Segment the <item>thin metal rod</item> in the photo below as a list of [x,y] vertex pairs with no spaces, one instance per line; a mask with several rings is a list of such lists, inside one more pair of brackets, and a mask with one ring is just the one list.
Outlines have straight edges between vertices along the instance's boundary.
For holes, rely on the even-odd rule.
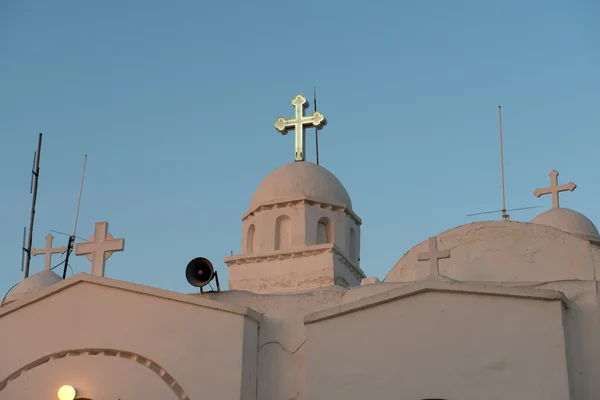
[[34,151],[32,166],[32,173],[30,183],[30,194],[34,193],[33,192],[34,174],[36,163],[37,155],[37,151]]
[[40,133],[38,142],[37,155],[35,166],[35,168],[32,172],[34,178],[33,193],[30,223],[28,243],[26,254],[26,262],[24,274],[24,278],[27,278],[29,275],[31,256],[32,241],[34,225],[35,211],[36,204],[37,198],[38,184],[40,168],[40,163],[42,140],[42,133]]
[[504,167],[503,160],[503,144],[502,123],[501,110],[501,106],[498,106],[499,131],[500,145],[500,158],[501,174],[502,196],[502,216],[504,220],[508,220],[508,215],[506,214],[505,195]]
[[80,184],[80,188],[76,213],[74,225],[73,237],[75,237],[76,236],[77,226],[78,219],[81,201],[85,174],[87,161],[87,155],[85,155],[84,158],[84,162],[81,180]]
[[69,236],[67,250],[65,258],[65,262],[62,277],[64,279],[66,279],[66,276],[68,265],[70,253],[72,252],[73,246],[73,236]]
[[87,154],[84,157],[84,162],[80,184],[80,188],[77,207],[76,212],[73,235],[72,234],[69,238],[65,260],[65,265],[62,278],[66,280],[66,276],[70,254],[73,250],[73,248],[76,237],[77,226],[80,207],[82,197],[82,193],[85,175],[87,160]]
[[[318,129],[319,128],[315,127],[315,133],[316,153],[316,164],[319,165],[319,150],[318,133]],[[315,114],[317,111],[317,103],[316,90],[316,86],[314,86],[314,108]]]
[[27,228],[25,227],[24,226],[22,242],[21,261],[21,272],[25,271],[24,270],[25,254],[27,252],[26,243]]
[[220,286],[218,275],[217,271],[214,271],[214,274],[217,288],[217,292],[220,292],[221,291]]

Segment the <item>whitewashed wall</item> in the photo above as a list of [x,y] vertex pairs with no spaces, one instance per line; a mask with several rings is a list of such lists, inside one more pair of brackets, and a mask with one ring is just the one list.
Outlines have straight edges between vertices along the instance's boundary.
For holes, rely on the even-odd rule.
[[[55,399],[59,387],[67,383],[78,389],[80,396],[95,399],[200,399],[207,398],[256,400],[256,359],[260,316],[246,309],[190,296],[175,294],[167,298],[169,292],[143,289],[139,292],[130,290],[134,285],[115,282],[118,287],[112,287],[96,283],[106,281],[102,278],[85,277],[90,280],[73,283],[77,278],[54,285],[62,289],[41,300],[23,306],[18,301],[0,309],[0,379],[13,375],[17,377],[0,390],[0,399],[12,400]],[[48,360],[50,354],[59,359]]]

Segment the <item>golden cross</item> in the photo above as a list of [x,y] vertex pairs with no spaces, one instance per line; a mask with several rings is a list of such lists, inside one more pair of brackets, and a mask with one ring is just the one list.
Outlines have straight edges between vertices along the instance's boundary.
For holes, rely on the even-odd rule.
[[306,126],[313,126],[319,129],[326,125],[326,120],[324,116],[318,112],[315,111],[312,116],[304,116],[304,109],[308,108],[309,104],[305,97],[299,94],[292,100],[292,104],[295,108],[295,118],[286,120],[281,116],[274,124],[275,128],[285,136],[290,130],[295,130],[295,161],[305,161],[305,130]]

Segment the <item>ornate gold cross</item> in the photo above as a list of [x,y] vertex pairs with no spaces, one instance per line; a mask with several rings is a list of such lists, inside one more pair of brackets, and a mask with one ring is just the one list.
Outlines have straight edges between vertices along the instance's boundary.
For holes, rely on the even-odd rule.
[[319,129],[326,125],[326,120],[324,116],[318,112],[314,112],[312,116],[304,116],[304,109],[308,108],[309,104],[305,97],[299,94],[291,101],[295,109],[295,118],[286,120],[281,116],[274,124],[275,128],[285,136],[290,130],[295,130],[295,161],[305,161],[305,130],[306,126],[313,126]]

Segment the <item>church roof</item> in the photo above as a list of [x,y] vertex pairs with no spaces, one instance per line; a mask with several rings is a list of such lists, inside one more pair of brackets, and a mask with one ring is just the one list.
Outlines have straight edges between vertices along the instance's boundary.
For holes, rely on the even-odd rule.
[[310,324],[363,310],[383,304],[428,292],[441,292],[463,294],[495,296],[547,301],[560,301],[565,308],[568,308],[566,298],[563,293],[553,290],[524,287],[512,287],[487,284],[431,281],[426,280],[396,287],[389,283],[382,285],[389,285],[392,289],[348,303],[343,303],[336,306],[308,314],[304,319],[304,324]]
[[329,170],[310,162],[300,161],[286,164],[271,172],[259,185],[250,201],[248,212],[252,212],[260,206],[301,199],[308,199],[352,208],[350,197],[341,182]]
[[598,230],[591,220],[584,215],[576,211],[566,208],[553,208],[535,217],[531,222],[537,224],[550,226],[568,233],[579,235],[589,236],[600,239],[600,234]]
[[258,323],[262,323],[262,315],[250,308],[243,306],[228,303],[199,296],[179,293],[157,288],[83,273],[80,273],[63,280],[59,276],[59,282],[26,298],[22,301],[4,305],[0,310],[0,319],[4,316],[61,292],[81,284],[89,284],[98,285],[106,288],[110,288],[153,297],[202,307],[244,316],[250,318]]

